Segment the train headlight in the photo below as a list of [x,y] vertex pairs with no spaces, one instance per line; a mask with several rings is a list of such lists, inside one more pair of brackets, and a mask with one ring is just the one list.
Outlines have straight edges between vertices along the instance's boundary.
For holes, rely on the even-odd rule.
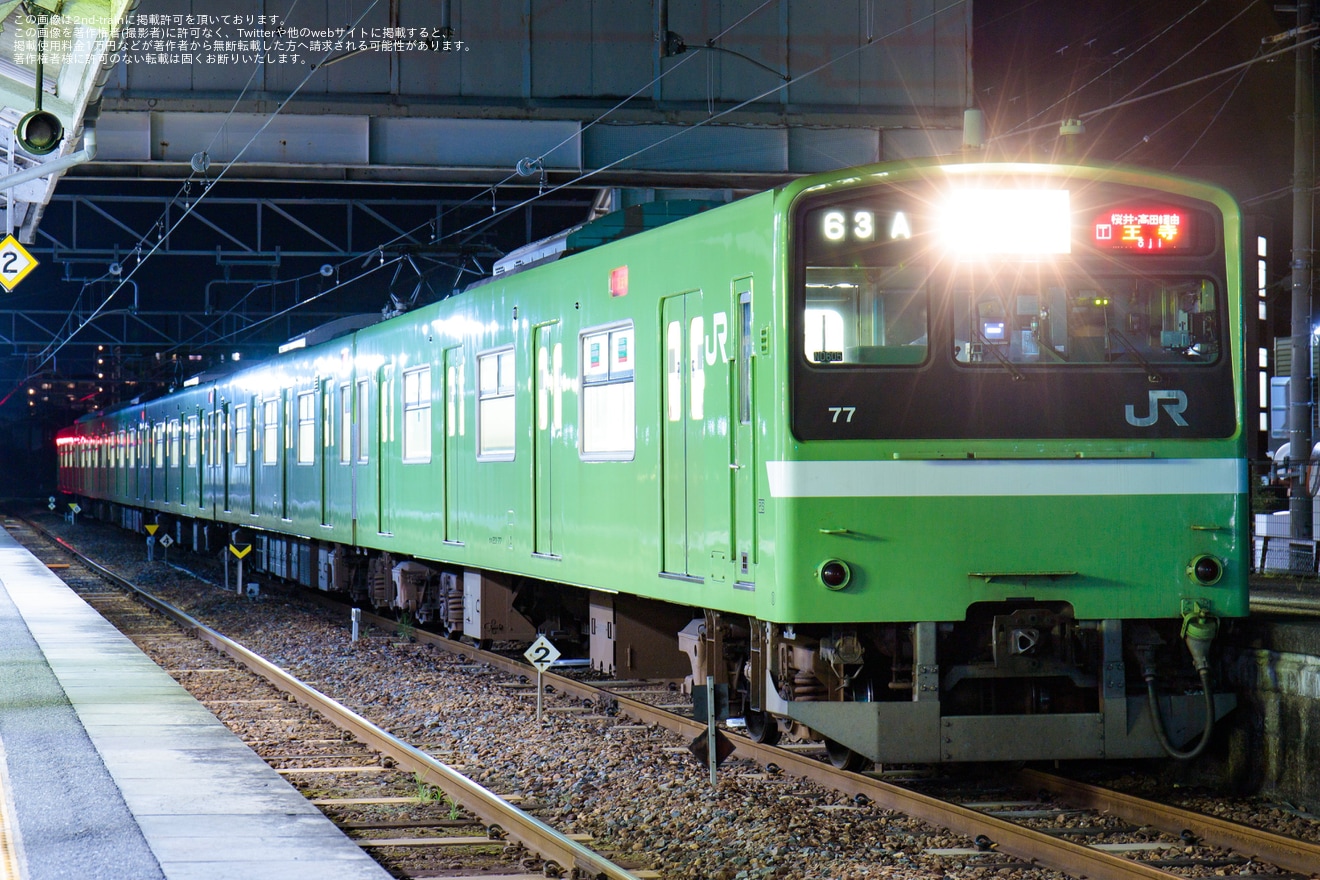
[[1197,583],[1204,586],[1211,586],[1217,583],[1223,576],[1223,566],[1220,560],[1213,556],[1204,554],[1195,557],[1187,567],[1187,575]]
[[846,587],[851,579],[851,569],[845,562],[835,559],[830,559],[821,564],[816,573],[821,583],[830,590],[840,590]]

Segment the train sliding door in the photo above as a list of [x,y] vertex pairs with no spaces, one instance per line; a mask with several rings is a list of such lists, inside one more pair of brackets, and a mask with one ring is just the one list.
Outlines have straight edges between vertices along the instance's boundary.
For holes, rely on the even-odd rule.
[[758,466],[755,442],[754,348],[752,306],[752,281],[751,277],[734,280],[733,285],[733,321],[735,351],[734,380],[730,384],[733,397],[731,427],[730,471],[732,482],[732,501],[731,530],[735,586],[745,589],[754,589],[756,554],[756,534],[755,494]]
[[705,568],[702,561],[704,505],[700,458],[705,402],[705,377],[703,357],[704,320],[702,316],[702,291],[692,291],[662,299],[662,350],[664,354],[663,418],[661,435],[662,551],[662,572],[667,575],[700,579]]

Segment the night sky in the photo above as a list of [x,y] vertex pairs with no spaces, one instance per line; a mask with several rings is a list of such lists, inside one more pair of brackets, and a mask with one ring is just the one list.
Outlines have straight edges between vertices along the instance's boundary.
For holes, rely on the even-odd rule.
[[[1295,24],[1295,14],[1274,12],[1274,3],[1233,0],[1148,0],[1062,5],[1044,0],[975,0],[974,86],[996,149],[1010,156],[1050,156],[1058,147],[1058,124],[1063,118],[1082,116],[1087,127],[1081,145],[1088,157],[1216,177],[1243,199],[1287,186],[1291,177],[1294,56],[1291,52],[1226,75],[1208,76],[1291,44],[1262,45],[1262,38],[1280,33]],[[1201,79],[1205,80],[1116,110],[1105,109],[1116,103]]]

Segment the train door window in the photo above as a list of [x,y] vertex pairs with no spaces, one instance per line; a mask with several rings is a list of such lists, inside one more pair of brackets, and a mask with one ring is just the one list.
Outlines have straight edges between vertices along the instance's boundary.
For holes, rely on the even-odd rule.
[[319,383],[318,388],[320,395],[322,418],[322,445],[328,449],[334,447],[335,437],[333,419],[334,415],[333,388],[332,384],[327,380]]
[[753,350],[752,341],[752,306],[750,293],[741,293],[739,299],[740,347],[739,369],[738,410],[739,424],[750,425],[752,396],[751,381],[751,367]]
[[316,416],[315,397],[315,392],[299,393],[297,399],[297,423],[296,458],[298,464],[303,465],[313,464],[315,456],[315,420]]
[[429,365],[403,372],[403,461],[411,463],[422,463],[431,461],[431,369]]
[[671,321],[666,328],[666,346],[667,418],[669,422],[678,422],[682,420],[683,380],[682,324],[678,321]]
[[446,389],[445,394],[446,418],[446,432],[448,437],[465,436],[465,410],[462,403],[462,395],[464,387],[464,366],[461,356],[461,349],[456,348],[446,351]]
[[187,465],[191,468],[196,467],[198,463],[198,421],[196,416],[189,416],[186,420],[186,449]]
[[236,465],[243,466],[248,463],[249,433],[249,413],[247,404],[238,404],[234,410],[234,460]]
[[181,462],[181,433],[180,422],[176,418],[169,421],[169,467],[174,468],[179,467]]
[[379,425],[378,444],[382,450],[382,458],[386,457],[383,455],[384,444],[394,440],[394,432],[393,411],[395,400],[393,396],[393,386],[394,364],[387,364],[381,368],[378,379],[379,397],[378,395]]
[[266,465],[272,465],[278,463],[279,441],[279,399],[274,399],[262,401],[262,462]]
[[477,427],[479,460],[514,460],[515,443],[514,353],[511,347],[478,355],[478,418]]
[[165,427],[164,423],[156,423],[153,428],[155,436],[154,439],[155,446],[154,457],[154,464],[155,468],[160,469],[165,466]]
[[342,384],[340,388],[340,441],[339,460],[343,465],[351,462],[352,438],[352,400],[349,384]]
[[631,460],[634,456],[635,440],[634,367],[635,362],[634,327],[630,322],[624,325],[586,330],[582,335],[581,451],[581,457],[586,460]]
[[358,451],[357,458],[360,463],[368,461],[370,425],[368,414],[370,379],[360,379],[357,383],[357,425],[358,429],[357,446]]

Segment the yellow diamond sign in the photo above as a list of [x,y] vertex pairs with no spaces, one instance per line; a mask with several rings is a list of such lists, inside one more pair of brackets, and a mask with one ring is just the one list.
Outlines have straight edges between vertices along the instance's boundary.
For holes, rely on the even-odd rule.
[[0,284],[8,291],[12,291],[38,264],[38,262],[11,233],[0,242]]

